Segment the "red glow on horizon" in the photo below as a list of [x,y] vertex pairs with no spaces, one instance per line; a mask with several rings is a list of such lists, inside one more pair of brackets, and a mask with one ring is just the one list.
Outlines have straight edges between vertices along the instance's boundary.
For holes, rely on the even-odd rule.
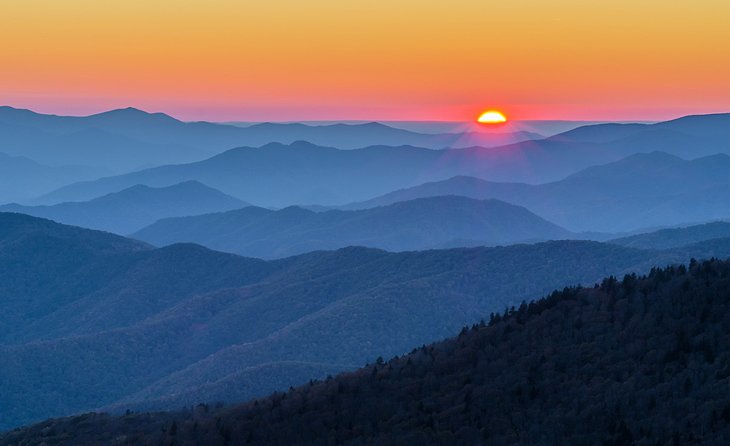
[[[36,98],[10,98],[0,104],[27,109],[40,113],[74,116],[85,116],[120,108],[133,107],[149,112],[161,112],[184,121],[241,122],[372,121],[431,121],[476,123],[474,119],[484,109],[477,105],[442,107],[436,106],[427,109],[405,105],[396,109],[379,107],[368,108],[344,106],[324,108],[313,105],[285,106],[279,105],[259,106],[252,109],[244,105],[214,104],[191,104],[172,101],[70,98]],[[504,128],[515,122],[538,120],[594,121],[662,121],[693,114],[723,113],[729,110],[698,107],[646,108],[640,107],[632,108],[576,107],[536,104],[517,104],[498,108],[507,111],[508,122],[496,125],[476,124],[474,130],[488,131],[491,126]]]

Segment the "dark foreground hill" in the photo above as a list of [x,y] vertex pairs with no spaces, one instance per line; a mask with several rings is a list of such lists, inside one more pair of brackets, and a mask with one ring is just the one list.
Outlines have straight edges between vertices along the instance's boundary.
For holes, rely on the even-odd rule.
[[243,207],[246,203],[207,186],[196,181],[188,181],[167,187],[153,188],[142,185],[138,185],[88,201],[78,202],[67,202],[49,206],[25,206],[14,204],[0,206],[1,212],[17,212],[53,220],[62,223],[123,234],[128,234],[138,230],[162,218],[195,215],[231,210]]
[[0,440],[3,445],[111,444],[122,445],[193,444],[209,445],[372,444],[466,445],[477,444],[623,445],[628,444],[727,444],[730,439],[730,340],[730,261],[714,260],[654,270],[647,276],[626,275],[621,281],[611,277],[591,288],[566,288],[546,298],[492,315],[489,321],[464,328],[457,337],[413,350],[410,354],[375,363],[357,371],[314,382],[238,406],[214,409],[204,404],[183,412],[138,414],[115,417],[96,413],[49,421],[7,433]]
[[269,262],[211,251],[197,245],[179,244],[159,249],[107,233],[66,226],[24,215],[0,213],[0,430],[52,417],[64,416],[105,406],[117,410],[149,408],[173,409],[203,401],[242,401],[373,361],[379,356],[389,357],[455,333],[459,328],[500,309],[572,284],[590,284],[607,275],[649,270],[652,266],[680,262],[689,258],[730,257],[730,239],[717,239],[670,250],[652,251],[587,241],[564,241],[491,248],[457,249],[396,253],[357,247],[308,254]]
[[365,210],[315,212],[297,207],[290,207],[276,211],[255,207],[249,207],[232,211],[196,216],[163,219],[133,234],[135,238],[160,246],[183,242],[197,243],[212,249],[261,258],[276,258],[318,250],[343,248],[349,246],[363,246],[395,251],[464,246],[457,240],[480,240],[483,245],[492,245],[571,238],[571,233],[545,220],[522,207],[496,200],[478,200],[455,196],[444,196],[418,199]]

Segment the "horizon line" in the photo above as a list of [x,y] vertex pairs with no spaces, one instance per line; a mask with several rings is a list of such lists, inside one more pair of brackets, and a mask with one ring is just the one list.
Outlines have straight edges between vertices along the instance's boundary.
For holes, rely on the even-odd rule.
[[[87,112],[79,113],[68,112],[64,113],[41,111],[32,108],[5,104],[1,104],[0,108],[8,108],[20,111],[27,111],[38,115],[79,118],[91,117],[117,111],[132,110],[151,115],[164,115],[176,120],[187,123],[204,122],[220,124],[252,124],[277,123],[285,124],[292,123],[385,123],[449,123],[454,124],[475,123],[477,119],[471,120],[439,119],[410,119],[402,118],[396,119],[388,118],[384,119],[372,118],[327,118],[283,119],[279,120],[263,119],[252,120],[229,118],[220,120],[202,119],[188,119],[177,117],[174,112],[162,111],[152,111],[134,106],[114,107],[91,113]],[[670,118],[660,119],[653,118],[621,119],[553,118],[531,119],[509,119],[507,123],[554,122],[589,123],[654,123],[668,121],[689,116],[728,114],[730,111],[714,111],[692,112],[676,115]]]

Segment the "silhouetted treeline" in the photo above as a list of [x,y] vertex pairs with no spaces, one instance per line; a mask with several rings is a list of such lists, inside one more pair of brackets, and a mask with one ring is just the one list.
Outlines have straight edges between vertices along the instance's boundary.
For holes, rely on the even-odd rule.
[[730,444],[730,260],[691,261],[690,265],[652,270],[648,276],[609,277],[592,288],[566,288],[536,302],[525,303],[461,331],[458,337],[413,350],[410,354],[366,366],[356,372],[309,384],[238,406],[216,408],[205,405],[174,413],[132,414],[116,417],[94,414],[49,421],[0,436],[0,444],[231,445],[256,444],[471,444],[570,444],[601,445]]

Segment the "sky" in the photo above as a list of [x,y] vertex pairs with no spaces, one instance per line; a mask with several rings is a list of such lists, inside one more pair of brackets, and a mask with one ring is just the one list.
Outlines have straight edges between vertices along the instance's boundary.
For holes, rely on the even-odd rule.
[[0,104],[50,113],[80,115],[129,106],[168,113],[184,120],[242,121],[359,119],[374,120],[474,120],[483,109],[501,109],[510,119],[661,120],[688,114],[730,111],[730,2],[726,0],[663,1],[508,0],[419,0],[268,0],[264,1],[170,0],[0,0]]

